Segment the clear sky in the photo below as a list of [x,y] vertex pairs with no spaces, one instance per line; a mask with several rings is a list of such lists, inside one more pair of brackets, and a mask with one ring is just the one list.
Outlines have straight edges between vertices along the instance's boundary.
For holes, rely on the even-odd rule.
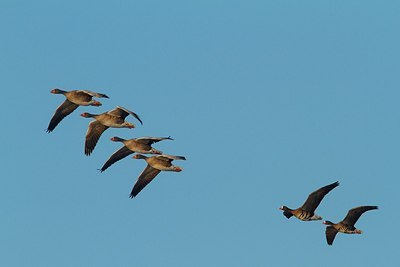
[[[400,60],[400,5],[398,1],[124,1],[33,1],[1,0],[0,4],[1,110],[1,167],[0,192],[1,213],[0,266],[327,266],[398,266],[399,212]],[[169,154],[186,156],[188,160],[175,162],[185,170],[179,173],[162,173],[133,200],[129,198],[131,188],[146,164],[130,157],[118,162],[102,174],[97,170],[121,144],[109,141],[112,136],[127,138],[146,136],[171,136],[176,140],[157,143],[154,147]],[[326,244],[323,223],[286,219],[277,208],[283,204],[295,208],[302,204],[311,191],[338,180],[341,184],[323,200],[316,212],[326,220],[341,221],[349,209],[361,205],[378,205],[381,209],[363,214],[356,226],[364,231],[363,235],[338,235],[332,248]],[[86,157],[83,152],[84,138],[89,120],[79,116],[81,112],[101,113],[117,106],[123,106],[138,113],[145,124],[134,129],[109,129],[101,138],[92,156]],[[56,107],[64,100],[64,96],[49,94],[52,88],[87,89],[109,95],[111,99],[100,99],[103,107],[80,107],[48,135],[45,130]]]

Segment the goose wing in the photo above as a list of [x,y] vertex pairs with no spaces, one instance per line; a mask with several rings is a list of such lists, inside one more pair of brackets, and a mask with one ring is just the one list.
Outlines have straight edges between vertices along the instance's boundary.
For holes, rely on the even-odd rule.
[[176,156],[164,154],[155,156],[156,157],[159,159],[167,161],[178,160],[185,160],[187,159],[183,156]]
[[100,170],[102,172],[104,171],[113,164],[118,161],[133,153],[135,153],[129,149],[125,146],[124,146],[118,150],[114,153],[113,153]]
[[67,99],[56,109],[56,110],[48,126],[47,131],[48,133],[52,132],[55,128],[61,121],[64,118],[73,112],[79,105],[73,103]]
[[364,212],[371,210],[378,209],[378,207],[376,206],[361,206],[349,210],[346,216],[342,222],[348,225],[353,226]]
[[100,137],[105,130],[109,128],[108,126],[105,126],[99,122],[95,120],[91,122],[90,121],[88,128],[85,140],[85,155],[89,156],[91,154],[95,147]]
[[336,235],[339,232],[332,226],[327,226],[326,229],[325,233],[326,237],[326,238],[328,245],[332,245]]
[[106,94],[98,93],[92,91],[86,90],[79,90],[79,91],[87,94],[93,97],[102,98],[109,98]]
[[335,183],[330,184],[319,189],[315,191],[310,194],[305,202],[302,206],[301,208],[304,210],[312,212],[314,212],[326,194],[327,194],[333,189],[339,185],[339,182],[335,182]]
[[152,167],[149,165],[147,165],[147,166],[140,175],[135,184],[131,192],[130,197],[131,198],[135,197],[139,192],[157,176],[161,171]]
[[116,108],[106,113],[116,116],[118,116],[124,119],[129,115],[130,115],[134,116],[143,126],[143,122],[142,121],[137,114],[131,111],[119,106],[116,107]]
[[137,141],[144,144],[149,145],[150,145],[163,140],[174,140],[170,137],[143,137],[139,138],[136,138],[136,142]]

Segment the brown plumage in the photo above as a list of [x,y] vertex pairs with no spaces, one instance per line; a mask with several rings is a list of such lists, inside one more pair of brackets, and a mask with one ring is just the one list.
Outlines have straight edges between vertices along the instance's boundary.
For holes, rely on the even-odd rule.
[[370,210],[378,209],[378,206],[361,206],[349,210],[345,218],[340,222],[335,224],[330,221],[324,221],[323,224],[328,225],[326,228],[326,232],[325,232],[328,245],[332,245],[336,235],[339,232],[349,234],[360,234],[363,232],[362,231],[355,228],[355,224],[363,213]]
[[291,209],[286,206],[281,206],[279,210],[282,210],[285,217],[289,218],[293,216],[301,220],[306,221],[316,220],[320,220],[323,218],[314,213],[316,209],[326,194],[327,194],[333,189],[339,185],[339,181],[334,183],[330,184],[319,189],[313,192],[309,195],[307,199],[302,206],[296,209]]
[[82,117],[90,118],[94,118],[95,120],[89,123],[88,129],[86,134],[85,143],[85,155],[89,156],[93,151],[100,137],[104,131],[110,127],[115,128],[135,128],[135,125],[124,120],[129,115],[133,116],[142,124],[143,124],[141,120],[137,114],[122,107],[117,106],[116,108],[110,111],[100,114],[91,114],[86,112],[81,114]]
[[59,89],[53,89],[50,93],[57,94],[62,94],[67,98],[56,110],[52,118],[51,119],[47,129],[48,133],[52,132],[61,121],[63,119],[70,114],[79,106],[101,106],[101,103],[92,99],[93,97],[104,98],[110,98],[106,95],[86,90],[80,90],[66,91]]
[[144,159],[148,164],[140,175],[135,184],[131,192],[130,197],[131,198],[135,197],[145,186],[149,183],[162,171],[171,171],[178,172],[182,171],[182,167],[175,166],[170,163],[174,160],[186,160],[186,158],[182,156],[160,155],[149,157],[144,156],[140,154],[137,154],[132,157],[138,159]]
[[131,139],[127,140],[117,137],[112,137],[111,140],[115,142],[123,142],[124,146],[112,154],[109,159],[108,159],[100,170],[102,172],[104,171],[113,164],[118,161],[133,153],[150,154],[162,154],[162,152],[152,147],[151,145],[157,142],[164,140],[174,140],[170,137],[144,137]]

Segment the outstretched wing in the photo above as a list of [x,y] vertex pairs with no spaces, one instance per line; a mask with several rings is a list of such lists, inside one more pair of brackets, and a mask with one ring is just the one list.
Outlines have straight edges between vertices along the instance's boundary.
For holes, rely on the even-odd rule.
[[56,109],[56,110],[48,126],[47,131],[48,133],[52,132],[55,128],[61,121],[64,118],[73,112],[79,105],[73,103],[67,99]]
[[155,156],[156,157],[159,159],[168,161],[177,160],[185,160],[187,159],[183,156],[176,156],[164,154]]
[[106,113],[116,116],[118,116],[124,119],[129,115],[130,115],[134,116],[143,126],[143,123],[137,114],[131,111],[119,106],[116,107],[116,108]]
[[353,226],[364,212],[371,210],[378,209],[378,207],[376,206],[361,206],[349,210],[346,216],[342,222],[348,225]]
[[326,229],[326,233],[325,231],[326,237],[326,238],[328,245],[332,245],[336,235],[338,232],[335,228],[331,226],[327,226]]
[[102,98],[109,98],[108,96],[104,94],[98,93],[92,91],[86,90],[77,90],[83,92],[93,97]]
[[90,121],[88,128],[85,140],[85,155],[89,156],[91,154],[95,147],[100,137],[105,130],[109,128],[108,126],[105,126],[99,122],[95,120],[91,122]]
[[139,137],[141,138],[136,138],[136,141],[140,142],[140,143],[148,145],[152,145],[154,143],[164,140],[174,140],[170,137]]
[[129,149],[125,146],[124,146],[121,148],[110,156],[110,157],[103,166],[100,170],[102,172],[104,171],[113,164],[118,161],[133,153],[135,153]]
[[302,206],[301,208],[304,210],[311,212],[314,212],[326,194],[327,194],[333,189],[339,185],[339,182],[335,182],[335,183],[330,184],[319,189],[315,191],[310,194],[305,202]]
[[147,165],[147,166],[144,170],[140,175],[135,184],[131,192],[130,197],[131,198],[135,197],[139,192],[157,176],[161,171],[152,167],[149,165]]

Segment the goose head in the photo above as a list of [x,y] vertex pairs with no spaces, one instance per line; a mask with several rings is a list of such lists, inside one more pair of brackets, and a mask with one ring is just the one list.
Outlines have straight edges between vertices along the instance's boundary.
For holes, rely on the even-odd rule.
[[279,207],[279,210],[284,210],[282,211],[290,210],[288,207],[283,205],[284,206]]
[[131,158],[138,159],[146,159],[147,157],[141,154],[136,154]]
[[91,100],[90,105],[93,106],[101,106],[102,105],[101,102],[95,100]]
[[61,94],[65,92],[66,91],[60,90],[62,89],[54,88],[56,89],[52,89],[50,92],[53,94]]
[[90,118],[95,116],[95,115],[85,112],[79,115],[86,118]]
[[135,125],[132,123],[127,122],[123,122],[121,125],[121,127],[126,128],[130,128],[131,129],[135,128]]
[[173,171],[178,172],[180,172],[184,169],[178,166],[174,166],[173,169]]
[[114,136],[116,137],[113,137],[109,140],[116,142],[120,142],[125,141],[125,140],[121,138]]

